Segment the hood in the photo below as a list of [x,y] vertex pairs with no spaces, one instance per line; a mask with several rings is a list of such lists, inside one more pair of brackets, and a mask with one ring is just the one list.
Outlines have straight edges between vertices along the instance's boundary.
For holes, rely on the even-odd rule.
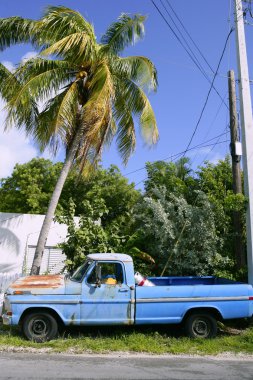
[[[21,292],[35,294],[65,294],[65,284],[64,275],[40,275],[36,276],[31,276],[23,277],[18,279],[8,287],[7,292],[8,294],[12,294],[16,292]],[[21,294],[23,293],[18,293]]]

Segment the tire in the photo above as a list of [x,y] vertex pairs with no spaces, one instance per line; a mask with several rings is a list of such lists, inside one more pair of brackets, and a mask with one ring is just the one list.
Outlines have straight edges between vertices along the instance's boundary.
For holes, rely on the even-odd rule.
[[56,320],[50,313],[44,312],[34,312],[27,315],[24,319],[22,323],[22,329],[23,333],[27,339],[35,342],[40,343],[51,340],[57,337],[58,333],[58,325]]
[[185,330],[188,337],[193,338],[200,338],[204,339],[209,338],[214,338],[217,334],[217,322],[213,315],[203,312],[199,312],[197,313],[193,313],[187,317],[186,321],[185,322]]

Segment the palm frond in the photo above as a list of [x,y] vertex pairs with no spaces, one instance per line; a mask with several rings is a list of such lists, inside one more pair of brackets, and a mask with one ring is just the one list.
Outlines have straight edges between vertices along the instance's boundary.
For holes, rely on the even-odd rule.
[[79,62],[83,62],[88,59],[88,60],[92,60],[92,56],[94,53],[94,47],[90,42],[90,38],[86,33],[82,32],[77,32],[79,33],[74,33],[63,38],[53,44],[47,48],[41,51],[40,55],[45,56],[54,55],[57,57],[62,57],[67,60],[76,64]]
[[86,21],[82,15],[78,12],[74,10],[67,7],[61,6],[48,6],[44,13],[43,20],[48,26],[52,25],[56,31],[56,28],[58,31],[58,35],[63,36],[64,31],[68,30],[70,32],[79,31],[83,31],[88,34],[91,38],[96,39],[93,26],[90,22]]
[[78,100],[78,86],[76,82],[74,82],[61,93],[49,100],[44,110],[39,114],[36,129],[34,132],[35,138],[39,143],[41,150],[44,150],[47,145],[50,145],[52,152],[56,153],[60,141],[66,143],[66,135],[72,132],[75,128]]
[[16,44],[26,42],[30,42],[32,37],[34,28],[36,21],[28,19],[24,19],[20,17],[12,17],[8,18],[0,18],[0,49],[1,51],[10,46]]
[[[105,145],[110,144],[112,137],[115,132],[115,124],[112,118],[112,100],[114,97],[114,90],[111,75],[108,67],[105,62],[101,61],[95,69],[93,66],[93,74],[88,85],[89,99],[83,108],[82,124],[85,131],[83,141],[80,145],[79,152],[77,160],[80,164],[81,171],[86,173],[87,165],[91,168],[91,165],[96,166],[97,162],[101,159],[102,150]],[[90,149],[86,152],[87,143]]]
[[158,83],[157,80],[157,71],[153,63],[147,58],[143,56],[130,56],[125,58],[117,57],[118,58],[113,57],[110,61],[110,66],[114,75],[114,72],[117,76],[124,77],[135,82],[141,87],[148,90],[156,91]]
[[147,144],[151,145],[155,144],[158,140],[159,136],[155,115],[152,107],[147,97],[143,91],[141,95],[144,105],[143,109],[140,116],[140,126],[142,135]]
[[[15,86],[11,88],[12,96],[7,103],[6,108],[8,112],[8,116],[6,120],[7,126],[13,124],[17,123],[20,118],[21,113],[26,114],[26,108],[28,108],[32,98],[34,103],[37,101],[43,101],[54,93],[57,93],[61,87],[67,83],[74,76],[70,71],[69,66],[63,61],[57,61],[43,60],[39,58],[36,58],[28,61],[17,70],[14,74],[17,79]],[[4,88],[8,88],[14,82],[6,80]],[[25,118],[22,118],[22,123],[26,124]]]
[[117,95],[117,99],[115,102],[113,115],[116,121],[117,125],[117,137],[116,142],[119,153],[122,158],[124,164],[126,164],[129,158],[134,151],[136,146],[136,137],[133,117],[131,112],[124,99]]
[[[17,80],[12,72],[7,69],[1,62],[0,65],[0,82],[1,84],[0,89],[0,93],[3,99],[7,102],[9,101],[12,95],[12,88],[17,85]],[[4,84],[7,83],[8,83],[8,85]]]
[[109,52],[115,54],[117,54],[125,49],[128,45],[132,45],[136,43],[140,38],[143,38],[144,34],[144,26],[145,16],[137,14],[132,17],[131,18],[128,14],[122,13],[117,22],[113,23],[102,37],[101,41],[103,45],[103,50],[108,53]]
[[66,7],[62,6],[50,6],[46,8],[43,17],[39,21],[37,25],[37,42],[40,46],[44,45],[44,48],[50,46],[54,43],[70,35],[77,33],[85,33],[90,39],[92,43],[95,43],[96,39],[93,26],[83,18],[83,16],[78,12]]
[[[156,120],[152,107],[145,93],[138,85],[131,81],[127,80],[121,80],[121,77],[117,83],[117,88],[116,92],[121,94],[124,99],[129,110],[135,115],[139,117],[139,122],[142,135],[144,139],[147,144],[151,145],[157,142],[158,138],[158,132]],[[116,108],[119,103],[117,101]]]
[[16,75],[8,70],[4,65],[0,64],[0,81],[1,79],[0,93],[6,104],[4,109],[7,111],[7,116],[5,122],[5,129],[7,129],[14,124],[20,130],[25,124],[27,128],[26,131],[28,135],[32,130],[37,118],[38,114],[38,108],[36,103],[32,96],[28,92],[24,98],[23,98],[21,103],[22,107],[10,107],[13,100],[13,95],[22,90],[22,86],[21,82],[17,79]]

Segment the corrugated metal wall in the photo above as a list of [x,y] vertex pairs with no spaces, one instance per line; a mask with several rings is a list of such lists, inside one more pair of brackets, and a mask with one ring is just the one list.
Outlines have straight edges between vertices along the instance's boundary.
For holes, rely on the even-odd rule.
[[[40,274],[57,274],[61,272],[63,270],[64,266],[64,261],[66,260],[66,256],[63,254],[61,249],[60,248],[50,247],[45,247],[41,265]],[[31,268],[35,252],[35,246],[28,246],[26,252],[23,268],[23,274],[25,275],[29,275]]]

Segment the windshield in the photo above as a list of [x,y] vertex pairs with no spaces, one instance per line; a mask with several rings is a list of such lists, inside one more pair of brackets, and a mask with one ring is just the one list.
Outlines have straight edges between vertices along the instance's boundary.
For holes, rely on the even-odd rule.
[[71,280],[81,282],[83,278],[88,269],[93,262],[92,260],[87,260],[85,263],[78,268],[77,269],[70,278]]

